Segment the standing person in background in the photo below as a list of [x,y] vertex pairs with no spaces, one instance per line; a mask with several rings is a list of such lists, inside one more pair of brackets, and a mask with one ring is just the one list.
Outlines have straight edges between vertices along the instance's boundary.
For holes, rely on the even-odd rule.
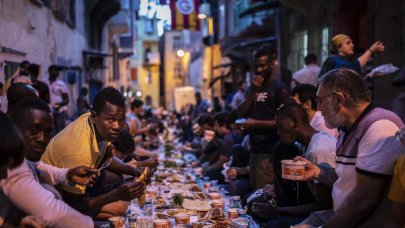
[[235,93],[233,97],[230,105],[232,109],[232,111],[237,109],[238,107],[242,102],[245,97],[246,89],[247,89],[247,85],[246,81],[243,80],[238,83],[239,88],[237,92]]
[[293,74],[291,85],[291,89],[292,89],[298,85],[303,84],[310,84],[314,86],[317,86],[316,80],[318,76],[320,71],[320,67],[317,64],[317,57],[315,54],[311,53],[305,57],[305,67],[298,71]]
[[275,57],[274,56],[275,60],[274,66],[272,72],[272,78],[275,80],[279,80],[286,84],[288,87],[291,83],[292,77],[291,71],[283,64],[278,60],[278,51],[270,46],[271,45],[265,44],[266,48],[273,49]]
[[255,76],[252,81],[252,85],[248,91],[246,97],[237,109],[237,116],[246,118],[246,120],[241,122],[239,126],[248,130],[250,139],[251,150],[250,153],[250,178],[253,190],[262,188],[267,184],[274,182],[274,170],[272,162],[272,153],[275,145],[279,140],[275,120],[276,110],[281,104],[288,103],[290,99],[288,86],[279,80],[274,79],[272,73],[275,63],[277,54],[275,50],[266,45],[262,45],[254,54],[253,59],[253,64]]
[[193,120],[195,119],[202,114],[207,113],[210,106],[207,100],[202,99],[201,94],[200,92],[196,92],[195,95],[196,103],[192,112],[192,116],[191,114]]
[[29,70],[30,62],[26,60],[25,60],[20,63],[20,64],[18,72],[15,72],[7,81],[6,85],[7,89],[11,84],[20,82],[23,83],[29,84],[31,85],[32,83],[29,77],[30,73]]
[[39,98],[41,99],[48,104],[50,104],[50,95],[49,88],[47,84],[39,80],[38,79],[40,71],[40,66],[36,64],[30,64],[29,69],[31,77],[32,85],[38,92],[39,94]]
[[90,111],[91,107],[89,103],[87,95],[88,95],[88,89],[84,87],[82,88],[81,89],[80,94],[78,98],[77,97],[77,102],[78,116],[79,116],[85,113]]
[[1,111],[5,110],[3,108],[4,104],[3,106],[4,99],[5,100],[3,96],[4,94],[4,85],[1,81],[0,84],[0,109]]
[[48,69],[49,77],[48,84],[50,91],[50,104],[53,112],[54,122],[54,133],[56,134],[62,130],[65,126],[67,106],[69,102],[69,97],[67,91],[67,86],[62,80],[58,80],[59,73],[61,69],[56,65],[51,65]]
[[354,60],[350,60],[350,58],[354,53],[354,45],[350,37],[344,34],[337,34],[332,38],[331,43],[331,52],[334,56],[329,57],[323,64],[320,72],[318,78],[324,74],[333,69],[340,68],[348,68],[354,70],[361,75],[362,69],[370,58],[374,53],[383,52],[385,49],[384,44],[380,41],[375,42],[371,47],[364,52],[361,56]]

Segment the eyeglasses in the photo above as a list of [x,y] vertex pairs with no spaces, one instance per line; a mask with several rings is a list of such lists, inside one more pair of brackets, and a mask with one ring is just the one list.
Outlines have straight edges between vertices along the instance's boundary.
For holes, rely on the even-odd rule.
[[320,105],[323,99],[327,98],[328,97],[336,94],[336,92],[331,92],[333,93],[330,93],[326,95],[318,97],[315,98],[316,101],[318,105]]

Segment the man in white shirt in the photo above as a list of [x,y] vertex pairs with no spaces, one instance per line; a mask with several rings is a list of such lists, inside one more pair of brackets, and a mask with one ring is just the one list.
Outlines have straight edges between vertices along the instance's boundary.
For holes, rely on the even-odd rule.
[[50,94],[50,104],[53,111],[54,123],[54,134],[56,134],[60,131],[65,127],[66,114],[67,110],[67,106],[69,102],[69,98],[66,84],[62,80],[58,80],[59,73],[62,68],[56,65],[51,65],[48,69],[49,77],[47,83],[49,88]]
[[301,105],[306,111],[310,125],[315,129],[329,134],[337,139],[338,133],[336,128],[331,129],[326,127],[324,118],[321,112],[317,110],[316,93],[317,89],[315,86],[308,84],[301,84],[292,89],[290,93],[292,100],[297,103]]
[[303,84],[310,84],[315,86],[317,85],[316,80],[318,76],[320,71],[320,67],[317,64],[317,57],[315,54],[311,53],[305,57],[305,64],[306,66],[300,70],[294,73],[292,77],[291,88],[293,88],[298,85]]
[[232,110],[236,110],[245,97],[246,89],[247,89],[247,85],[246,81],[242,80],[244,81],[240,81],[238,85],[239,85],[239,89],[238,90],[234,95],[230,104]]

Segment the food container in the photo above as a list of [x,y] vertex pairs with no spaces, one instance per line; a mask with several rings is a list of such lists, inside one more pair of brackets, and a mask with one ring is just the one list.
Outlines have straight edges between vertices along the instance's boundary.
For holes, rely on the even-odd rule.
[[220,193],[216,192],[212,192],[208,194],[209,198],[215,200],[216,199],[220,199],[221,196]]
[[128,222],[129,228],[136,228],[137,216],[136,214],[131,214],[129,215],[128,216]]
[[190,224],[190,215],[186,213],[178,213],[174,215],[175,219],[177,225],[182,224]]
[[193,170],[195,174],[199,174],[202,175],[203,169],[204,168],[198,167],[194,168]]
[[303,161],[285,160],[281,160],[282,170],[282,176],[284,179],[293,180],[302,180],[304,179],[304,175],[305,167],[306,163]]
[[236,209],[235,208],[232,208],[228,209],[228,218],[231,219],[238,218],[238,213]]
[[109,226],[112,228],[124,228],[125,226],[125,218],[120,216],[114,216],[116,217],[112,217],[108,219],[109,222]]
[[153,218],[150,216],[138,216],[137,219],[136,227],[139,228],[148,228],[153,227]]
[[155,219],[153,222],[153,228],[169,228],[169,224],[170,224],[168,220],[166,219]]
[[245,209],[237,209],[238,216],[241,217],[245,217],[247,212]]
[[217,199],[216,200],[212,200],[212,204],[211,204],[213,209],[216,208],[224,209],[225,205],[225,202],[223,200]]
[[156,199],[158,190],[156,187],[152,187],[148,186],[146,189],[147,198],[154,199]]
[[232,220],[233,226],[233,227],[238,228],[249,228],[250,223],[249,219],[245,218],[237,218]]

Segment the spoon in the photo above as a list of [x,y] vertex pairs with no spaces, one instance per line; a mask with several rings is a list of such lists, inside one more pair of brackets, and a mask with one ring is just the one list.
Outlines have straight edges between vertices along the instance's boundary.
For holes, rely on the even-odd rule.
[[112,160],[112,158],[108,158],[101,166],[98,170],[99,171],[100,171],[106,168],[111,164]]

